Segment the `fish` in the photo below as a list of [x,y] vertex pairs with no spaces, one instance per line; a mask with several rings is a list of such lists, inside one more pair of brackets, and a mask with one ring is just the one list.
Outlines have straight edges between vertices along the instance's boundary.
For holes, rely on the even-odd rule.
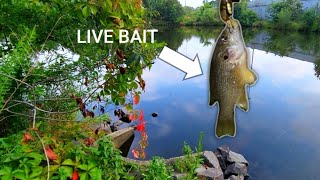
[[254,85],[257,80],[257,75],[249,66],[249,53],[245,45],[242,35],[241,25],[238,20],[232,18],[232,17],[225,20],[226,26],[219,36],[216,42],[211,60],[209,78],[209,106],[213,106],[217,103],[219,108],[216,121],[216,128],[215,126],[216,137],[220,138],[227,136],[235,137],[236,133],[235,110],[237,106],[244,111],[249,111],[249,105],[247,93],[247,85]]

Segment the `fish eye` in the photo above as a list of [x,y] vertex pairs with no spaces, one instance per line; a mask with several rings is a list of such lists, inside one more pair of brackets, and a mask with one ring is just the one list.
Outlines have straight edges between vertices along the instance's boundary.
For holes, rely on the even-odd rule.
[[224,43],[227,43],[228,38],[226,36],[222,36],[221,39]]
[[228,60],[229,57],[226,55],[222,58],[224,58],[224,60]]

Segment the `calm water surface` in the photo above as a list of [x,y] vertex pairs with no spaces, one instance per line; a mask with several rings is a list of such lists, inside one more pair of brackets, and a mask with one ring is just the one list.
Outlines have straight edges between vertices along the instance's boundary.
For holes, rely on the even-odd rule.
[[[148,158],[155,156],[161,156],[165,158],[181,155],[184,141],[196,148],[200,133],[204,133],[203,145],[205,150],[213,150],[217,147],[224,144],[229,145],[231,149],[244,155],[250,163],[249,170],[252,179],[272,180],[277,179],[319,179],[320,143],[320,83],[316,76],[314,63],[319,57],[320,42],[319,35],[306,35],[295,33],[276,33],[261,31],[244,31],[244,37],[252,55],[254,50],[253,58],[251,65],[259,77],[257,84],[248,90],[250,99],[250,111],[246,113],[238,109],[236,110],[237,134],[235,138],[229,138],[217,139],[214,134],[214,129],[217,110],[217,106],[213,107],[208,107],[208,71],[215,38],[219,35],[221,28],[185,28],[179,29],[169,28],[161,31],[158,35],[157,39],[167,41],[168,46],[192,58],[198,53],[204,73],[204,75],[184,81],[181,81],[186,74],[157,59],[152,69],[144,71],[144,77],[147,84],[145,92],[141,98],[141,102],[137,108],[144,110],[147,121],[147,130],[149,137],[149,144],[146,151]],[[136,146],[141,137],[137,135],[133,143],[132,148]],[[156,118],[151,117],[151,112],[156,112],[160,115]]]

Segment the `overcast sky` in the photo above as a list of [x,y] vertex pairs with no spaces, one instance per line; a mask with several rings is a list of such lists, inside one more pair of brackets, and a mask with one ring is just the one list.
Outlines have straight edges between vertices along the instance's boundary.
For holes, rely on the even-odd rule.
[[184,6],[186,1],[186,5],[189,6],[194,7],[198,7],[202,5],[203,1],[204,0],[179,0],[182,5]]

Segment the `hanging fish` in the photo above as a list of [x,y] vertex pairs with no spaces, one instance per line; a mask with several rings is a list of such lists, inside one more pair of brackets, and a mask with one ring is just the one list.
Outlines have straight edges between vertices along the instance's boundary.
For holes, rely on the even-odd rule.
[[[216,137],[230,136],[234,137],[236,133],[235,116],[235,110],[236,106],[240,107],[243,111],[248,111],[249,107],[248,98],[246,90],[246,85],[252,85],[256,82],[257,78],[256,74],[248,67],[248,52],[243,40],[240,22],[229,16],[222,18],[223,12],[220,12],[221,18],[227,25],[220,35],[216,43],[210,66],[210,78],[209,76],[210,94],[209,96],[210,100],[209,105],[211,106],[218,102],[219,106],[219,110],[216,122]],[[221,8],[226,11],[227,6],[224,4],[225,8]],[[226,17],[226,21],[222,19]],[[222,1],[222,0],[220,5],[223,5]]]

